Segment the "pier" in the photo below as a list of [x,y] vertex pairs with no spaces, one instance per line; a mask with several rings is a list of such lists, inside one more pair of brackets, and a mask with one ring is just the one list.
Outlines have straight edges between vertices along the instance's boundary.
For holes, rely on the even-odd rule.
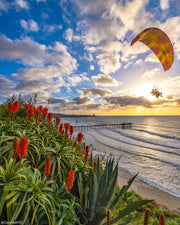
[[81,125],[73,126],[74,130],[84,130],[99,129],[113,128],[117,128],[128,129],[132,128],[132,123],[122,123],[120,124],[102,124],[86,125]]

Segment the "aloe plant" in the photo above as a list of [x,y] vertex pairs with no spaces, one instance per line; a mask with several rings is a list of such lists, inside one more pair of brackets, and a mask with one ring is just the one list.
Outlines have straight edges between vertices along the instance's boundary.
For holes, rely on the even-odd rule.
[[[137,175],[129,180],[127,185],[123,186],[119,194],[114,198],[113,198],[117,184],[118,168],[118,163],[113,169],[114,160],[112,159],[108,160],[104,169],[103,173],[101,173],[100,163],[98,156],[97,169],[95,173],[92,168],[89,173],[89,184],[83,184],[83,180],[82,178],[83,174],[79,174],[78,179],[78,188],[80,199],[81,206],[84,207],[84,212],[86,216],[86,223],[92,225],[98,225],[103,224],[107,216],[107,211],[115,209],[118,204],[123,198],[129,188],[135,179]],[[119,215],[110,222],[113,224],[123,220],[121,219],[130,214],[133,211],[146,204],[150,202],[149,200],[141,200],[128,204],[126,208],[119,212]],[[127,221],[122,224],[126,224],[132,220],[132,219]],[[88,189],[88,195],[85,196],[85,193]],[[91,166],[93,159],[91,154],[91,156]]]

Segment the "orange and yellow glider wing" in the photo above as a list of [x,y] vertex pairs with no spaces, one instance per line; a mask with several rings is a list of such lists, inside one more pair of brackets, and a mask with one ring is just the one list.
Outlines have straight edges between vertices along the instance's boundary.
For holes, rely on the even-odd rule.
[[143,30],[141,33],[140,33],[132,40],[131,45],[132,46],[136,41],[140,41],[149,47],[156,55],[160,61],[165,71],[169,69],[172,65],[174,60],[174,52],[172,44],[170,40],[166,34],[161,30],[157,28],[152,28],[154,27]]

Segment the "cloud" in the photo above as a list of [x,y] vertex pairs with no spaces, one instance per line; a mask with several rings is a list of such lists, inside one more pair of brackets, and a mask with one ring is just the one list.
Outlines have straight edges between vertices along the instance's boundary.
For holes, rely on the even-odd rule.
[[0,11],[4,11],[7,12],[10,6],[10,2],[9,4],[6,0],[1,0],[0,3]]
[[74,76],[69,76],[67,79],[71,86],[75,86],[82,81],[82,78],[81,77],[77,75],[72,75]]
[[33,67],[43,67],[47,65],[55,65],[59,67],[61,73],[64,74],[71,74],[72,72],[73,71],[77,69],[77,63],[76,59],[71,56],[66,46],[59,42],[55,42],[55,44],[54,45],[50,45],[47,47],[44,45],[42,45],[28,37],[25,37],[21,39],[18,39],[12,40],[8,38],[4,35],[1,35],[0,38],[0,59],[7,60],[15,60],[20,63]]
[[23,0],[15,0],[15,3],[14,4],[19,7],[23,9],[29,9],[29,6],[27,1]]
[[149,54],[146,58],[145,61],[146,62],[159,63],[160,63],[159,59],[157,57],[154,53]]
[[100,67],[101,72],[106,73],[112,73],[119,69],[121,67],[120,60],[120,55],[118,53],[114,53],[113,55],[110,53],[105,53],[97,55],[98,64]]
[[85,96],[94,95],[92,96],[100,97],[104,97],[109,95],[113,93],[108,89],[93,88],[91,89],[82,88],[77,90]]
[[80,103],[80,105],[83,104],[83,105],[87,104],[92,103],[92,99],[88,97],[77,97],[73,99],[73,102],[76,102],[74,103],[79,105]]
[[93,71],[94,71],[94,65],[90,65],[89,69]]
[[47,100],[49,104],[60,104],[62,106],[66,106],[68,102],[67,100],[61,98],[49,97],[51,98],[47,98],[49,99]]
[[71,28],[69,28],[65,31],[64,35],[65,39],[69,42],[72,42],[73,38],[74,32]]
[[165,10],[169,8],[169,0],[160,0],[160,6],[162,10]]
[[25,30],[30,32],[31,31],[37,32],[39,29],[38,24],[33,20],[31,19],[26,22],[25,20],[21,20],[20,23],[21,25]]
[[114,79],[108,75],[106,74],[99,74],[95,76],[92,76],[92,80],[94,81],[95,85],[99,85],[112,86],[117,86],[121,83],[119,83]]
[[9,97],[13,94],[16,94],[17,93],[14,89],[16,85],[11,79],[10,77],[3,75],[0,74],[0,100],[4,100],[2,99]]
[[147,108],[151,108],[152,104],[151,102],[144,97],[140,97],[124,96],[115,96],[111,97],[106,97],[104,98],[108,104],[112,104],[113,105],[122,107],[131,106],[141,106]]
[[[57,31],[62,29],[62,25],[52,24],[44,24],[42,29],[44,33],[45,31],[46,35],[50,35],[51,33],[55,33]],[[42,14],[43,18],[45,16],[47,19],[47,14]]]
[[149,71],[147,71],[140,77],[143,79],[152,78],[160,72],[162,70],[159,68],[155,68]]
[[46,2],[46,0],[35,0],[38,2]]

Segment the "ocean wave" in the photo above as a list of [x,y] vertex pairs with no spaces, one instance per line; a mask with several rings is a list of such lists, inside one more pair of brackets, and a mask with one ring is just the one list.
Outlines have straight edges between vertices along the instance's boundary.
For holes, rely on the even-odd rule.
[[167,135],[163,134],[150,131],[149,131],[142,129],[132,129],[132,130],[141,132],[148,133],[148,134],[157,136],[165,138],[170,139],[180,140],[180,138],[179,137]]
[[89,135],[93,137],[96,141],[97,142],[105,146],[115,149],[120,150],[122,152],[127,153],[133,155],[139,156],[151,159],[151,160],[155,160],[160,162],[168,164],[174,167],[176,167],[177,170],[180,170],[180,164],[178,164],[171,162],[167,160],[162,159],[154,157],[155,156],[152,156],[146,152],[145,154],[141,153],[131,152],[133,151],[128,151],[128,150],[121,147],[119,147],[113,146],[107,143],[104,142],[106,141],[100,141],[100,138],[97,138],[97,135],[93,135],[92,133],[87,132],[85,132]]
[[156,142],[150,141],[146,139],[142,138],[132,135],[116,130],[111,128],[110,130],[112,130],[114,132],[118,133],[123,136],[130,138],[134,140],[140,141],[151,144],[152,145],[162,146],[162,147],[174,149],[179,149],[179,147],[171,146],[167,144],[158,143]]
[[98,130],[95,131],[105,137],[111,138],[113,140],[120,141],[118,142],[122,143],[138,147],[142,148],[149,149],[157,151],[166,153],[171,154],[177,155],[180,156],[180,153],[170,151],[164,150],[161,149],[148,146],[141,145],[125,141],[124,142],[121,138],[121,140],[117,138],[114,138],[113,135],[109,136],[106,134],[101,134],[103,133]]

